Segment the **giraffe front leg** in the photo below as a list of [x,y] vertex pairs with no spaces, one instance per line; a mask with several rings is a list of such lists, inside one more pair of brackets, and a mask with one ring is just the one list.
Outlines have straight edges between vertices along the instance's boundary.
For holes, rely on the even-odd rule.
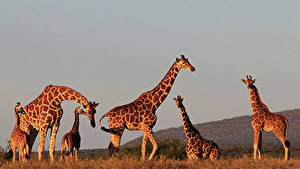
[[57,121],[53,126],[51,129],[51,133],[50,142],[49,153],[50,159],[53,163],[54,159],[54,155],[55,145],[56,136],[59,126],[59,121]]
[[[254,134],[254,145],[253,143],[254,150],[253,154],[254,160],[256,160],[258,147],[259,139],[261,132],[257,131],[255,131]],[[259,151],[259,159],[261,159],[261,155]]]
[[75,160],[78,161],[78,153],[79,149],[77,148],[75,148]]
[[41,161],[43,157],[44,147],[46,137],[47,133],[47,128],[48,128],[47,126],[43,126],[40,130],[40,143],[38,149],[38,160]]
[[147,139],[148,137],[151,142],[153,146],[152,152],[151,153],[149,157],[149,159],[150,161],[153,157],[157,149],[158,148],[157,143],[154,137],[154,135],[152,129],[148,126],[146,127],[145,128],[144,135],[146,135]]
[[29,133],[28,137],[28,141],[29,151],[28,155],[30,158],[30,155],[33,145],[38,133],[38,130],[34,129],[32,129],[28,132],[25,132],[28,134]]
[[16,148],[14,144],[11,144],[11,148],[13,153],[13,159],[12,159],[14,163],[16,160]]
[[145,133],[144,134],[142,142],[141,153],[142,153],[141,160],[145,160],[146,148],[147,141],[148,139]]
[[262,133],[261,131],[259,135],[258,146],[258,153],[259,159],[261,159],[263,155],[262,152]]

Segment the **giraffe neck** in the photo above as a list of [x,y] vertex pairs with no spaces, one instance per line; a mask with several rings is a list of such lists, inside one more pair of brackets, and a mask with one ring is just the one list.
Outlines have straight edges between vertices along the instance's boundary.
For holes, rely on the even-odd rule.
[[68,87],[62,86],[56,86],[48,85],[40,95],[33,101],[27,105],[26,105],[24,109],[27,113],[28,108],[33,105],[40,105],[38,106],[45,105],[50,105],[50,107],[54,109],[58,107],[60,107],[61,102],[67,100],[75,101],[76,102],[84,106],[88,105],[88,102],[86,98],[78,92]]
[[79,114],[77,113],[75,113],[75,118],[72,129],[71,131],[76,132],[78,132],[79,128]]
[[16,109],[14,113],[15,113],[16,122],[16,126],[19,126],[20,122],[20,118],[17,111]]
[[256,87],[254,85],[254,88],[250,88],[249,90],[250,94],[251,105],[253,113],[254,114],[258,113],[262,111],[265,112],[269,112],[269,109],[268,108],[262,101],[258,91]]
[[185,133],[187,139],[189,140],[197,135],[198,137],[202,138],[199,132],[193,125],[191,122],[187,113],[184,106],[183,105],[179,107],[183,122],[183,125]]
[[154,96],[153,99],[153,103],[157,105],[157,107],[163,102],[169,93],[176,78],[179,72],[179,68],[177,66],[177,62],[175,62],[171,67],[165,76],[159,84],[152,90],[149,92],[152,92]]

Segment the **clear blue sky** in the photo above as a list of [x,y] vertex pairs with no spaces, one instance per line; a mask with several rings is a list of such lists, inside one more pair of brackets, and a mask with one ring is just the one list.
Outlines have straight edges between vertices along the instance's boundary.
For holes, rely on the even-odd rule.
[[[300,55],[300,1],[232,1],[173,0],[157,1],[136,0],[124,1],[64,1],[57,0],[47,1],[24,1],[2,0],[0,4],[0,75],[1,115],[0,122],[0,146],[6,146],[15,122],[12,105],[19,101],[25,105],[35,99],[47,84],[66,85],[80,92],[90,100],[100,102],[96,115],[97,127],[92,129],[86,116],[80,117],[80,130],[82,138],[82,149],[91,148],[107,148],[111,136],[99,129],[98,122],[101,115],[116,106],[131,102],[142,93],[155,87],[165,75],[177,56],[184,53],[196,68],[196,72],[181,71],[168,97],[156,112],[158,119],[153,131],[183,125],[173,97],[179,94],[186,98],[184,102],[193,124],[251,114],[248,89],[239,80],[249,73],[258,78],[257,86],[265,103],[273,111],[300,108],[300,77],[299,73]],[[60,149],[61,138],[72,126],[74,117],[73,113],[77,104],[72,102],[63,102],[64,113],[56,141],[56,150]],[[142,131],[134,132],[126,130],[122,139],[122,144],[142,135]],[[36,139],[35,150],[40,141]],[[45,149],[50,148],[47,143]]]

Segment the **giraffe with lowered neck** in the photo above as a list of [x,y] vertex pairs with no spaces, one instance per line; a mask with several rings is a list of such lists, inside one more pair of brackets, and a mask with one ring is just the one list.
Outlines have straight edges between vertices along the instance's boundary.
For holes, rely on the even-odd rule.
[[73,156],[73,148],[75,148],[75,160],[78,160],[78,150],[79,152],[81,138],[79,132],[79,114],[83,114],[85,113],[82,109],[81,107],[77,107],[74,112],[75,116],[75,118],[73,126],[71,130],[63,136],[61,144],[61,160],[63,159],[64,153],[67,148],[66,156],[74,157]]
[[51,129],[49,153],[51,161],[54,161],[54,156],[53,156],[55,145],[55,141],[61,118],[63,114],[63,111],[61,107],[61,102],[68,100],[74,101],[82,105],[85,109],[85,113],[88,117],[90,121],[92,127],[96,127],[95,126],[94,114],[96,113],[95,107],[99,104],[94,102],[89,102],[85,97],[75,90],[65,86],[58,86],[48,85],[38,97],[30,103],[24,107],[25,114],[20,114],[20,128],[24,131],[29,135],[29,146],[31,151],[32,146],[39,131],[40,135],[40,143],[38,149],[38,159],[41,160],[43,155],[45,141],[48,129]]
[[241,79],[243,83],[245,83],[249,91],[250,95],[251,105],[253,113],[252,124],[252,126],[254,130],[254,159],[256,159],[257,153],[258,150],[258,156],[260,160],[262,157],[262,131],[270,132],[272,131],[275,135],[282,143],[284,147],[285,151],[285,160],[289,160],[289,149],[290,143],[288,140],[288,133],[289,123],[287,118],[281,114],[279,114],[271,113],[268,108],[262,101],[259,94],[258,90],[254,84],[256,81],[256,79],[253,80],[251,76],[247,75],[246,80],[245,79]]
[[13,162],[15,162],[16,158],[16,148],[18,148],[19,154],[19,160],[21,160],[24,162],[28,160],[25,158],[29,158],[29,150],[28,139],[28,135],[23,131],[19,128],[20,119],[18,114],[21,113],[25,113],[20,103],[17,103],[14,107],[14,111],[16,119],[16,123],[13,131],[10,138],[10,142],[11,148],[13,155]]
[[142,154],[141,159],[144,160],[146,151],[146,144],[149,139],[153,146],[152,152],[149,157],[149,161],[152,159],[157,149],[157,143],[154,137],[152,129],[156,122],[157,118],[155,112],[165,99],[169,93],[174,82],[180,69],[186,69],[192,71],[196,70],[182,54],[180,59],[176,58],[176,60],[166,75],[163,79],[154,89],[141,94],[136,100],[128,104],[116,107],[106,113],[101,117],[99,122],[101,126],[101,121],[104,117],[108,117],[109,125],[109,129],[102,127],[100,128],[107,132],[111,133],[111,140],[108,148],[110,155],[120,152],[119,151],[120,140],[125,128],[132,130],[142,130],[144,133],[141,150]]
[[174,98],[179,109],[182,117],[183,122],[183,126],[186,136],[187,140],[186,147],[187,158],[190,160],[202,158],[209,158],[212,160],[216,160],[218,159],[220,154],[219,151],[218,145],[212,141],[204,139],[199,132],[193,125],[190,120],[185,108],[182,102],[183,102],[184,98],[181,98],[181,96],[177,96],[177,98]]

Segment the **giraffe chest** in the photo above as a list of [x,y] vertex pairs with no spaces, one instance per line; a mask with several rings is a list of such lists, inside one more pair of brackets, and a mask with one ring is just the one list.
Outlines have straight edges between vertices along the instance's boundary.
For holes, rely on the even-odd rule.
[[15,127],[12,133],[11,137],[11,141],[13,141],[17,143],[22,142],[24,142],[26,139],[26,133],[19,128],[20,127]]

